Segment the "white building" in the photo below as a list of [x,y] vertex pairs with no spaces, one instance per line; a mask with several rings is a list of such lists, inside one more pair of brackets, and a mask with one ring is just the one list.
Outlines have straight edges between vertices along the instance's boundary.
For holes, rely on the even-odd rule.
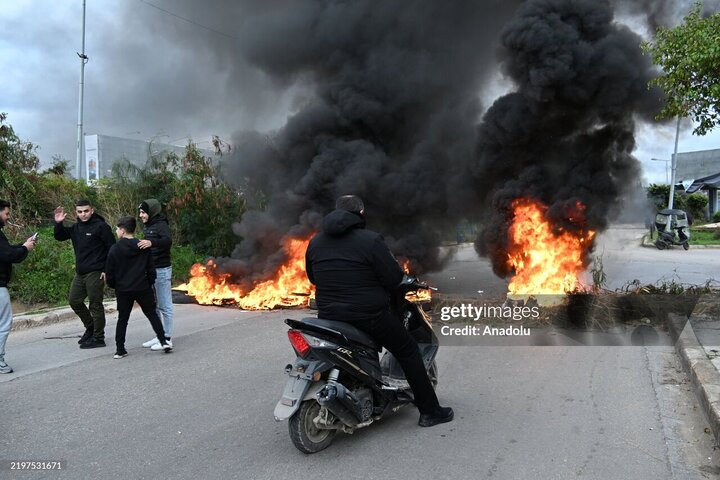
[[[185,155],[186,146],[171,145],[158,142],[150,142],[142,140],[132,139],[95,134],[89,134],[84,136],[85,148],[85,161],[78,173],[78,178],[84,178],[87,182],[110,176],[112,165],[119,160],[125,160],[139,167],[144,167],[152,156],[174,153],[181,157]],[[203,156],[214,157],[214,151],[198,148]]]

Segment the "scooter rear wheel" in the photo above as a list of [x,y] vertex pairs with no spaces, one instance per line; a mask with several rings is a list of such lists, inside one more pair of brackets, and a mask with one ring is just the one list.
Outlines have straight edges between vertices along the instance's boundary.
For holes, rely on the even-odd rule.
[[304,453],[309,454],[318,452],[328,447],[332,442],[338,430],[330,430],[317,428],[313,421],[319,414],[321,406],[314,400],[306,400],[301,405],[297,412],[289,419],[289,432],[291,440],[297,449]]

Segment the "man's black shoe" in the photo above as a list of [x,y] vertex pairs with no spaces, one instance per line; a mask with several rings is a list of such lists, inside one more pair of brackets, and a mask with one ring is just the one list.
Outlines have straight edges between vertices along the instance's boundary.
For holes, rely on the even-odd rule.
[[91,329],[86,329],[86,330],[78,342],[81,345],[85,343],[93,337],[93,330]]
[[93,338],[80,345],[80,349],[89,349],[94,348],[105,347],[106,345],[105,341]]
[[434,426],[438,424],[445,423],[452,421],[454,417],[454,413],[452,408],[448,407],[437,407],[430,413],[421,414],[419,420],[418,425],[422,427],[430,427]]

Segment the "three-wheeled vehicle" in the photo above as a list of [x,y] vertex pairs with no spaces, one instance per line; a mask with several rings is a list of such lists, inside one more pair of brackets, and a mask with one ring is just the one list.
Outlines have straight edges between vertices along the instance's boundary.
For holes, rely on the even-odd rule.
[[665,209],[657,213],[655,220],[655,226],[658,233],[658,237],[655,243],[656,247],[661,250],[671,247],[673,245],[681,245],[685,251],[689,249],[690,232],[687,213],[685,211],[677,209]]

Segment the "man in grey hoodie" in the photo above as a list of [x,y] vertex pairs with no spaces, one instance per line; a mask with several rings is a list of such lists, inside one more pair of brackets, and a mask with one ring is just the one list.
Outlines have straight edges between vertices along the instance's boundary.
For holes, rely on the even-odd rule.
[[[157,273],[157,278],[154,286],[157,302],[158,312],[162,319],[167,342],[172,346],[173,324],[172,279],[171,251],[172,241],[171,233],[166,216],[162,213],[160,202],[156,199],[151,198],[143,201],[138,208],[140,218],[144,225],[144,239],[137,243],[140,249],[150,249]],[[143,347],[159,350],[163,348],[156,337],[143,343]]]

